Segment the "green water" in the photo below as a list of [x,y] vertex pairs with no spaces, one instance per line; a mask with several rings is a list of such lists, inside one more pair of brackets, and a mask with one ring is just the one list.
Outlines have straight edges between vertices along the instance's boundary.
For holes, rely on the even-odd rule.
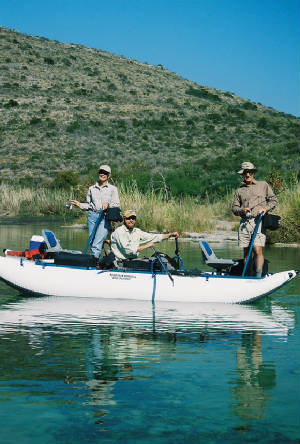
[[[258,303],[247,306],[212,304],[161,304],[153,309],[151,303],[139,301],[110,301],[79,298],[27,297],[0,282],[0,444],[146,444],[150,443],[165,444],[232,444],[255,443],[280,444],[299,443],[300,424],[299,371],[299,276],[289,284]],[[46,223],[28,221],[22,225],[0,225],[0,248],[27,249],[31,234],[41,234],[41,228],[53,229],[65,248],[83,249],[87,238],[87,231],[62,228],[62,222],[50,221]],[[271,272],[299,267],[299,248],[268,247],[265,252]],[[203,267],[199,248],[196,242],[180,242],[181,252],[187,268]],[[220,257],[241,258],[241,252],[233,245],[222,246],[214,244],[214,249]],[[174,243],[167,241],[158,248],[173,255]]]

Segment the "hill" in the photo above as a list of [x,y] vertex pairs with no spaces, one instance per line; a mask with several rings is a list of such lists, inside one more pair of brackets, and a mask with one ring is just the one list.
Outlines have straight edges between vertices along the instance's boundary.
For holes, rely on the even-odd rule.
[[8,182],[34,184],[52,184],[60,171],[76,172],[82,181],[102,163],[110,163],[113,167],[116,180],[128,181],[133,177],[137,178],[140,187],[157,186],[167,187],[175,194],[190,194],[202,196],[213,191],[221,194],[239,184],[239,179],[235,172],[242,161],[249,160],[259,166],[261,179],[275,173],[285,180],[300,166],[297,158],[299,151],[299,119],[275,110],[239,97],[232,93],[209,88],[184,79],[160,65],[153,66],[100,50],[22,34],[16,31],[0,27],[0,40],[2,59],[0,70],[0,105],[2,117],[0,131],[0,155],[1,181]]

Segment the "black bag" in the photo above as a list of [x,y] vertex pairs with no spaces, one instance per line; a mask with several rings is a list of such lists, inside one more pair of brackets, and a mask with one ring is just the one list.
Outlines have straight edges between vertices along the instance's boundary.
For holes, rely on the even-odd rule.
[[108,221],[119,222],[120,222],[123,220],[121,210],[119,207],[115,207],[113,208],[109,208],[106,210],[106,214],[105,216]]
[[67,252],[59,251],[61,252],[57,252],[53,253],[54,263],[57,265],[65,265],[83,267],[96,267],[97,263],[97,259],[92,255],[84,254],[75,254]]
[[269,214],[265,214],[263,217],[263,227],[264,229],[275,230],[279,228],[280,227],[280,223],[281,217],[277,215]]
[[151,271],[151,260],[148,258],[141,258],[139,259],[127,259],[122,261],[122,266],[126,269],[137,271]]

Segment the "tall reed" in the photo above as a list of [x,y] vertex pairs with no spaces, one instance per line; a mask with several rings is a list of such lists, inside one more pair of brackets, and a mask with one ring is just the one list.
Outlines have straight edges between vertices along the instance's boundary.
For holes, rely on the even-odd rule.
[[280,227],[277,231],[268,233],[268,239],[270,243],[277,242],[300,242],[300,186],[299,181],[296,180],[281,192],[278,197],[279,202],[278,207],[273,212],[281,216],[281,220]]
[[29,215],[33,216],[54,215],[65,215],[65,204],[71,197],[69,192],[65,190],[61,190],[44,188],[33,189],[33,188],[1,184],[0,187],[0,215],[12,216]]
[[[231,206],[233,198],[233,193],[229,193],[217,201],[210,201],[209,197],[202,201],[189,197],[178,199],[171,198],[167,203],[164,192],[156,192],[150,188],[146,193],[142,193],[134,183],[126,187],[122,185],[118,186],[122,210],[129,209],[135,209],[138,215],[138,226],[145,231],[161,232],[165,231],[192,232],[211,232],[215,230],[217,220],[235,220],[231,212]],[[35,189],[16,185],[0,184],[0,216],[15,216],[28,215],[32,216],[55,215],[60,216],[71,215],[67,211],[65,205],[71,198],[79,199],[85,192],[73,189],[72,191],[44,188]],[[300,242],[300,190],[299,181],[295,180],[281,191],[279,195],[279,204],[274,212],[282,217],[281,228],[275,232],[268,232],[268,238],[270,242]],[[87,214],[75,208],[72,214],[78,218],[77,223],[85,223]]]

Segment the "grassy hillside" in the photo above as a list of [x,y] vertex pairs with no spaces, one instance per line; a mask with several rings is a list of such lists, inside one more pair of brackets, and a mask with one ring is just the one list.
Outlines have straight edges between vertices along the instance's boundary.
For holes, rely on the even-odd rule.
[[115,180],[125,182],[137,177],[139,189],[149,188],[171,190],[173,195],[186,194],[201,196],[215,192],[221,194],[237,185],[240,179],[234,172],[243,160],[250,160],[260,167],[260,178],[268,177],[272,171],[285,180],[300,166],[297,158],[299,151],[299,119],[238,97],[234,94],[205,87],[184,79],[160,65],[153,66],[99,50],[26,35],[0,27],[1,64],[0,69],[0,105],[2,117],[0,131],[0,165],[2,182],[50,185],[60,171],[75,172],[74,181],[85,180],[102,163],[110,163],[114,169]]

